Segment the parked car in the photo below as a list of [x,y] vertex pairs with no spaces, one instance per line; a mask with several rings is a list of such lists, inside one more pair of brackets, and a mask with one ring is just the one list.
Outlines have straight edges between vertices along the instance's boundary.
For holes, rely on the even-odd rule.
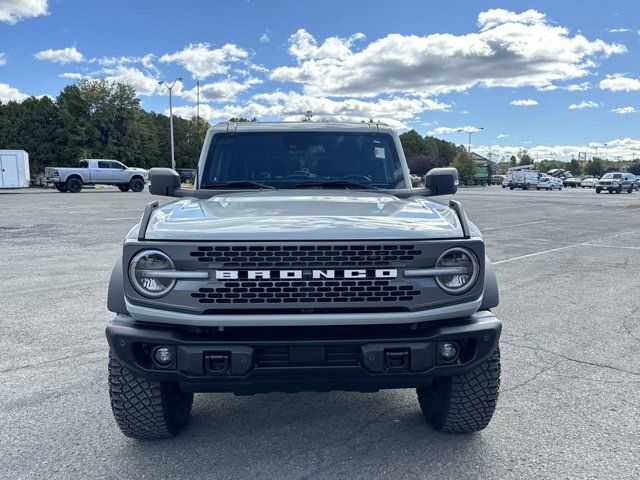
[[581,186],[581,180],[578,178],[573,177],[569,177],[562,180],[562,182],[563,186],[567,187],[576,188]]
[[124,192],[130,191],[139,192],[143,190],[147,179],[147,170],[139,168],[129,167],[116,160],[92,159],[84,159],[79,162],[79,167],[72,168],[58,167],[45,167],[45,177],[48,184],[52,184],[58,191],[75,193],[80,192],[85,185],[114,185]]
[[536,190],[544,189],[547,190],[562,190],[563,186],[563,181],[559,178],[551,176],[540,177],[536,186]]
[[541,176],[540,172],[535,170],[533,165],[522,166],[509,168],[507,172],[507,186],[512,190],[515,188],[522,188],[524,191],[538,186],[538,181]]
[[608,172],[596,183],[595,189],[596,193],[600,194],[602,190],[606,190],[610,193],[620,193],[623,191],[627,191],[628,193],[632,193],[635,187],[635,183],[636,179],[635,175],[629,173],[613,172]]
[[581,180],[581,188],[592,188],[596,187],[597,179],[593,177],[586,177]]
[[501,185],[507,177],[505,176],[507,175],[493,175],[491,178],[491,185]]

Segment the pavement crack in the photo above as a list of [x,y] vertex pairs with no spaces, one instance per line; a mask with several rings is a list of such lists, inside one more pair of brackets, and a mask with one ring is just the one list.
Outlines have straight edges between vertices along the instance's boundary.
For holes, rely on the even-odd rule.
[[46,365],[70,359],[75,358],[81,357],[94,354],[103,351],[103,349],[98,349],[87,352],[79,353],[61,357],[54,359],[41,362],[24,365],[19,365],[6,368],[0,370],[0,374],[5,373]]
[[571,362],[585,365],[608,369],[631,375],[640,377],[640,372],[628,370],[613,366],[589,361],[585,360],[581,360],[574,358],[537,346],[531,346],[515,344],[514,344],[505,341],[501,342],[516,348],[523,348],[538,352],[542,352],[547,353]]

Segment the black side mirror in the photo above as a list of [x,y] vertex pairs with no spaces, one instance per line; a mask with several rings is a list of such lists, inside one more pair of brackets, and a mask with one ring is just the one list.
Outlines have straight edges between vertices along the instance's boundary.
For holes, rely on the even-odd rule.
[[149,190],[151,194],[155,195],[170,196],[176,196],[176,190],[180,188],[181,184],[179,175],[175,170],[168,168],[153,168],[148,171]]
[[431,195],[441,195],[456,194],[459,182],[457,169],[450,167],[445,168],[435,168],[429,171],[425,176],[425,187],[432,191]]

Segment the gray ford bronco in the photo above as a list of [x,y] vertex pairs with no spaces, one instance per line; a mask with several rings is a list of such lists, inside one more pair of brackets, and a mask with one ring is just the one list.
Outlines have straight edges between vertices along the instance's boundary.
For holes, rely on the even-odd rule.
[[374,392],[380,389],[415,388],[423,414],[434,428],[448,432],[473,432],[487,427],[497,403],[500,371],[499,338],[502,324],[490,311],[499,304],[495,272],[485,254],[483,238],[455,200],[433,201],[434,196],[455,194],[459,180],[453,168],[432,169],[425,177],[425,188],[413,188],[399,138],[391,128],[377,124],[285,123],[220,123],[208,131],[201,154],[194,190],[181,189],[179,175],[171,169],[153,168],[149,174],[151,194],[178,197],[164,204],[150,203],[125,239],[122,258],[115,266],[109,283],[108,307],[116,316],[105,329],[110,348],[109,383],[112,409],[120,429],[127,436],[146,439],[174,436],[187,424],[195,392],[233,392],[241,396],[253,393],[344,390]]

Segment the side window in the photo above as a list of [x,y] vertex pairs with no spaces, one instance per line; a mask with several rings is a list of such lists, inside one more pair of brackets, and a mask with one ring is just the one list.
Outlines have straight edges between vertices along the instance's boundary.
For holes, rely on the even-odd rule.
[[115,161],[109,162],[110,164],[110,168],[123,170],[125,167],[124,165],[119,162]]
[[86,160],[84,160],[80,162],[79,167],[82,168],[88,168],[89,164],[88,166],[89,162]]
[[105,161],[99,161],[98,164],[98,168],[103,168],[107,169],[108,168],[112,168],[111,166],[111,162]]

